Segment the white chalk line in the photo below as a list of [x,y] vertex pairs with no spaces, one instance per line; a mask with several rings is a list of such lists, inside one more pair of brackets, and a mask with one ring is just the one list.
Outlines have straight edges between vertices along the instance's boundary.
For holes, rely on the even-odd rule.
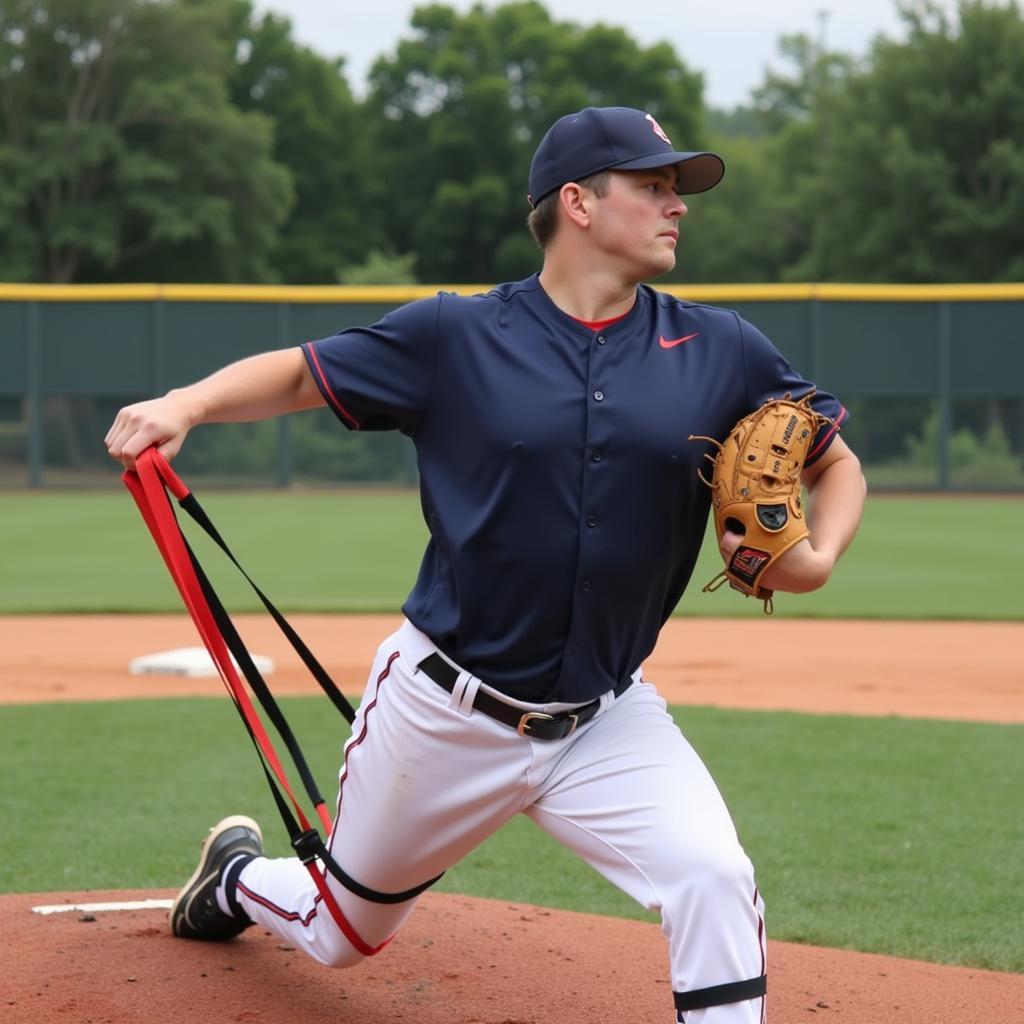
[[70,912],[102,912],[159,909],[170,909],[173,901],[169,899],[146,899],[133,901],[82,903],[37,906],[32,908],[33,913],[45,915]]

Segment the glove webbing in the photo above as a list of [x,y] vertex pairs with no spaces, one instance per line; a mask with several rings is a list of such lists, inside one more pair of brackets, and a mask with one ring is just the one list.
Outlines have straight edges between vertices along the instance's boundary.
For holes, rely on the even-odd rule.
[[317,830],[311,826],[294,794],[271,741],[238,676],[228,651],[234,658],[267,715],[286,744],[310,800],[328,834],[331,829],[331,818],[295,736],[181,531],[167,492],[173,493],[182,508],[211,536],[244,576],[323,690],[351,725],[356,712],[295,631],[237,561],[200,505],[163,457],[151,447],[136,460],[136,470],[122,473],[122,481],[131,493],[251,739],[294,849],[308,870],[322,898],[343,934],[366,957],[381,951],[392,938],[373,948],[363,941],[348,922],[326,884],[325,875],[315,867],[317,859],[345,886],[361,897],[383,903],[397,903],[413,898],[435,882],[436,878],[403,893],[378,893],[359,884],[335,864]]

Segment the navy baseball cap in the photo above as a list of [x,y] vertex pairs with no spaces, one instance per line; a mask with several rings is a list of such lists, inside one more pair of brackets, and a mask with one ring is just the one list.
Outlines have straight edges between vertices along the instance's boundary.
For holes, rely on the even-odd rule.
[[678,194],[703,193],[717,184],[724,175],[724,162],[718,155],[708,152],[681,152],[675,150],[670,140],[653,116],[638,109],[623,107],[588,107],[558,119],[547,132],[538,146],[531,163],[528,200],[533,208],[546,196],[568,182],[576,181],[605,170],[645,170],[676,164],[679,169]]

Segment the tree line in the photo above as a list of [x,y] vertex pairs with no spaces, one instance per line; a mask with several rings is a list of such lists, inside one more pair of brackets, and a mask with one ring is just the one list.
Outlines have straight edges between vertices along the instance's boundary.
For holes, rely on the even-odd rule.
[[373,64],[365,96],[355,96],[342,63],[296,42],[288,19],[255,11],[250,0],[6,0],[0,9],[0,280],[55,282],[165,281],[246,283],[491,282],[527,275],[540,257],[525,228],[527,170],[534,147],[551,120],[584,105],[622,104],[650,110],[680,149],[715,148],[727,161],[726,181],[691,202],[673,282],[849,281],[954,282],[1024,280],[1024,19],[1018,1],[961,0],[953,14],[932,0],[897,0],[905,38],[877,38],[863,59],[824,49],[804,34],[778,40],[786,72],[769,72],[744,107],[729,111],[707,109],[701,77],[666,42],[644,47],[621,28],[558,21],[536,0],[520,0],[461,13],[441,3],[417,8],[396,49]]

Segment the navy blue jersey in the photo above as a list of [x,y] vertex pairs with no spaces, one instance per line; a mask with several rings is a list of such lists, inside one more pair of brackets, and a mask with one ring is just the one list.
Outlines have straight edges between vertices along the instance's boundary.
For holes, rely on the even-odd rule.
[[[711,495],[696,473],[710,445],[687,440],[690,433],[724,439],[737,421],[770,397],[801,396],[811,389],[759,330],[729,310],[683,301],[641,285],[633,310],[603,330],[594,331],[556,308],[535,277],[468,298],[445,293],[401,307],[370,327],[349,329],[303,347],[310,368],[327,403],[349,429],[398,429],[412,438],[417,449],[423,512],[430,534],[417,581],[403,608],[405,615],[457,663],[510,696],[529,701],[586,701],[624,681],[652,651],[661,627],[685,591],[704,535]],[[812,404],[839,424],[847,413],[833,396],[819,392]],[[813,443],[809,462],[826,450],[837,428],[830,423]]]

